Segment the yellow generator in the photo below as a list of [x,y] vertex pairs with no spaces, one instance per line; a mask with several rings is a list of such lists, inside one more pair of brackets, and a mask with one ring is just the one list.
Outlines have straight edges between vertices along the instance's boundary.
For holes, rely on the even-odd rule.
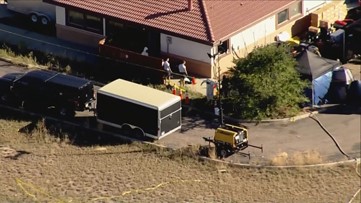
[[[228,124],[226,124],[219,127],[217,128],[213,139],[204,137],[202,138],[206,141],[214,143],[216,150],[217,156],[221,158],[224,158],[242,150],[243,150],[249,146],[258,148],[262,150],[263,152],[263,147],[253,146],[255,145],[250,145],[248,142],[248,131],[246,127],[241,127]],[[242,154],[250,156],[249,154],[243,153]]]

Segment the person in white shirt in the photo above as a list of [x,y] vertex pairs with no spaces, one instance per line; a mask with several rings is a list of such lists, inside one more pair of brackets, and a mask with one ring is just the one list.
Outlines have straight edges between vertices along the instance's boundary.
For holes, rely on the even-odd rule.
[[149,55],[148,52],[148,48],[146,47],[145,46],[141,54],[141,55],[148,56]]
[[164,69],[167,73],[167,75],[168,81],[171,77],[172,71],[170,67],[169,58],[166,59],[166,60],[162,62],[162,65]]
[[185,65],[186,63],[186,61],[183,61],[182,63],[178,65],[178,67],[179,73],[184,74],[186,76],[188,76],[187,70]]

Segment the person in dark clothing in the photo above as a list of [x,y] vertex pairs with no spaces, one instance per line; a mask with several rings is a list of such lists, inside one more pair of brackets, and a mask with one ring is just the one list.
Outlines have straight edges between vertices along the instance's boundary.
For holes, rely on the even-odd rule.
[[230,85],[230,79],[226,76],[224,75],[221,82],[221,90],[224,97],[228,97]]

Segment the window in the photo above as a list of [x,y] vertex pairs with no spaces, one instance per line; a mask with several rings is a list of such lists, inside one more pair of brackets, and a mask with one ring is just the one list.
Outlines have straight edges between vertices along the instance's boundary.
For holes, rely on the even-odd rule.
[[106,35],[115,35],[122,31],[124,28],[124,24],[123,24],[119,22],[108,20],[106,26]]
[[72,10],[68,10],[67,15],[67,25],[71,26],[90,31],[97,33],[102,34],[103,26],[102,18],[94,15],[87,14],[77,11]]
[[282,11],[277,14],[277,24],[280,24],[286,21],[287,21],[289,16],[288,15],[288,9],[286,9]]
[[220,54],[227,53],[229,48],[229,40],[227,40],[222,42],[221,41],[221,45],[220,43],[217,48],[218,48],[218,53]]
[[84,21],[84,17],[83,13],[82,13],[75,11],[70,10],[68,13],[68,23],[69,25],[82,26],[82,25]]
[[86,21],[86,28],[89,30],[94,30],[96,32],[102,32],[102,19],[100,17],[89,15],[85,15]]
[[282,11],[277,14],[277,25],[281,24],[298,15],[302,14],[302,1],[300,1],[292,5],[288,8]]
[[290,6],[289,10],[289,14],[290,18],[291,18],[297,15],[302,13],[302,2],[297,2],[297,3]]

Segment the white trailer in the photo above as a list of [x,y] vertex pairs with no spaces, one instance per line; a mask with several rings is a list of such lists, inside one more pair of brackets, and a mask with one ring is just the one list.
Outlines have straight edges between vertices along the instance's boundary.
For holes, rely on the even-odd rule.
[[181,101],[180,97],[169,93],[135,83],[120,79],[118,79],[98,89],[96,99],[96,112],[98,122],[103,124],[122,129],[130,129],[135,137],[144,136],[157,140],[162,138],[181,128]]
[[25,15],[27,15],[31,21],[31,22],[36,23],[40,23],[43,25],[47,25],[55,22],[55,5],[49,4],[42,1],[44,0],[7,0],[7,9],[11,11]]

